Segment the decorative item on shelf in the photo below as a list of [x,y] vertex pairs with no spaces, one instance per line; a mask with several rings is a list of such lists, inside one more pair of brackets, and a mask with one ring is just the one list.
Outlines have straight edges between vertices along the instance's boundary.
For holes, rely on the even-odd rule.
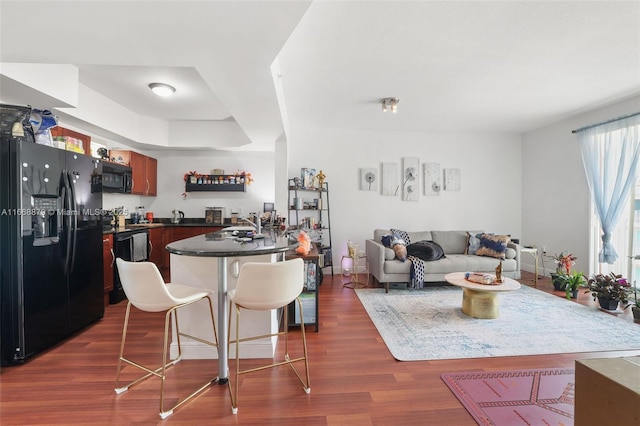
[[191,171],[184,174],[183,179],[185,182],[196,183],[197,183],[198,179],[202,177],[202,175],[195,171]]
[[318,182],[318,187],[321,191],[323,187],[326,177],[326,176],[321,169],[318,174],[315,176],[315,180],[316,178]]
[[577,272],[565,274],[559,275],[559,279],[562,283],[566,294],[566,299],[576,299],[578,294],[579,288],[585,287],[587,283],[587,279],[582,272]]
[[316,176],[316,169],[312,168],[301,168],[301,170],[302,188],[306,188],[310,189],[314,187],[314,183]]
[[597,299],[604,310],[616,310],[620,302],[624,304],[627,303],[632,290],[628,280],[612,272],[608,274],[597,274],[589,278],[587,283],[588,293],[590,293],[594,301]]
[[311,241],[309,236],[306,232],[302,231],[300,231],[298,235],[297,240],[299,242],[299,246],[296,249],[296,253],[300,254],[301,255],[307,255],[309,252],[311,248]]
[[110,159],[109,158],[109,154],[107,149],[105,148],[98,148],[97,152],[101,159],[106,160]]
[[241,182],[236,182],[239,183],[245,183],[249,186],[254,180],[252,177],[251,173],[249,173],[245,171],[241,171],[237,170],[235,174],[236,177],[240,177],[241,178]]

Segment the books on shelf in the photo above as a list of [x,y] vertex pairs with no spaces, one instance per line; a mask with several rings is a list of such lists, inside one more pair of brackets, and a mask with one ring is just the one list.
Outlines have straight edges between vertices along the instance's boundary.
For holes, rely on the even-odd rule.
[[[315,293],[302,293],[300,296],[303,308],[304,324],[312,324],[316,323],[316,297]],[[300,324],[302,323],[301,320],[300,312],[298,303],[295,300],[294,304],[295,308],[295,323]]]
[[305,277],[304,286],[306,290],[316,290],[317,278],[316,264],[313,262],[304,262],[304,269]]

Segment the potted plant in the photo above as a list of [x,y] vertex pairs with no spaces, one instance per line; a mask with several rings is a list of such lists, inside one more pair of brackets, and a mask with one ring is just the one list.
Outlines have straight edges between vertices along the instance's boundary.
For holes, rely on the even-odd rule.
[[587,284],[587,280],[583,273],[575,271],[575,272],[561,275],[559,279],[561,280],[564,286],[566,294],[566,299],[576,299],[578,294],[578,289],[585,286]]
[[556,272],[551,274],[552,282],[555,290],[560,291],[565,290],[565,283],[564,276],[570,274],[571,266],[573,266],[577,257],[568,251],[564,251],[559,254],[554,254],[552,257],[556,265]]
[[632,290],[630,285],[626,278],[612,272],[608,274],[597,274],[589,278],[587,285],[588,289],[587,292],[591,294],[594,300],[598,300],[602,308],[606,310],[616,310],[620,302],[626,304],[630,295]]
[[636,285],[634,280],[633,292],[634,298],[634,302],[628,305],[627,306],[627,307],[631,306],[635,323],[640,323],[640,301],[638,298]]

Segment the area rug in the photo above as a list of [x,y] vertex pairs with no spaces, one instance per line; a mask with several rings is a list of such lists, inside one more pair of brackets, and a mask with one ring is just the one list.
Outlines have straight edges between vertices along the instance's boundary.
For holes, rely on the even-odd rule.
[[574,416],[574,369],[534,369],[493,372],[463,372],[442,374],[442,379],[479,425],[509,426],[518,424],[527,425],[572,425]]
[[393,290],[386,294],[383,289],[357,289],[356,293],[393,356],[398,360],[407,361],[470,358],[623,350],[640,350],[640,325],[574,302],[523,285],[519,290],[499,294],[500,316],[495,319],[476,319],[461,313],[462,289],[450,286],[442,286],[413,290]]

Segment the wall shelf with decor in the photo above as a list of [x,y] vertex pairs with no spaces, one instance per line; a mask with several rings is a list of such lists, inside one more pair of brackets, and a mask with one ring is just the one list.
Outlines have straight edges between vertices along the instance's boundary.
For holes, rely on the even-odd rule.
[[188,192],[206,191],[233,192],[246,192],[246,181],[242,176],[232,175],[187,175],[185,182],[185,191]]
[[288,179],[288,220],[289,228],[293,231],[304,230],[310,237],[317,248],[319,255],[318,263],[319,269],[318,278],[320,284],[322,281],[322,269],[330,267],[332,276],[334,274],[332,256],[329,192],[328,183],[324,181],[320,187],[301,187],[299,179]]

